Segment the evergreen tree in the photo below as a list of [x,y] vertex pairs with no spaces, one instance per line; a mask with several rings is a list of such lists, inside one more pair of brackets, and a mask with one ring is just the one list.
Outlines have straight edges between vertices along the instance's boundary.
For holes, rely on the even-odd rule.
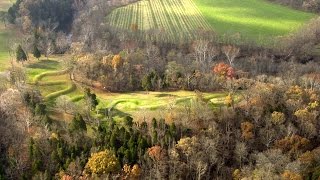
[[16,52],[16,59],[18,62],[22,62],[27,61],[27,57],[26,54],[22,48],[21,45],[19,45]]
[[126,116],[125,119],[125,125],[129,127],[132,127],[133,123],[133,118],[129,116]]
[[128,144],[127,144],[130,149],[136,148],[135,147],[135,140],[134,136],[131,136],[128,142]]
[[170,125],[169,129],[170,133],[173,138],[176,138],[177,134],[177,129],[175,123],[174,122]]
[[34,112],[35,110],[35,115],[46,115],[46,105],[44,104],[36,104],[35,108]]
[[111,148],[116,148],[117,144],[117,142],[116,133],[112,133],[110,140],[110,142],[109,143]]
[[142,82],[142,88],[146,91],[152,90],[151,89],[151,81],[149,75],[145,75],[143,78],[141,84]]
[[97,99],[96,94],[92,93],[91,93],[90,89],[87,88],[85,91],[85,98],[87,102],[90,106],[91,110],[94,110],[99,103]]
[[33,52],[33,56],[39,60],[39,59],[41,56],[41,54],[39,50],[36,45],[34,45]]
[[126,163],[130,163],[131,161],[131,153],[129,149],[126,149],[124,153],[124,160]]
[[152,120],[152,125],[153,129],[156,129],[158,126],[157,121],[154,117]]
[[32,137],[29,142],[29,157],[32,161],[33,160],[33,156],[34,154],[33,149],[34,141]]
[[85,121],[84,121],[82,116],[79,114],[77,114],[73,119],[71,124],[70,127],[71,125],[70,130],[72,131],[76,131],[81,130],[86,131],[87,129]]
[[157,144],[158,140],[158,134],[156,130],[154,130],[152,134],[152,139],[153,145]]

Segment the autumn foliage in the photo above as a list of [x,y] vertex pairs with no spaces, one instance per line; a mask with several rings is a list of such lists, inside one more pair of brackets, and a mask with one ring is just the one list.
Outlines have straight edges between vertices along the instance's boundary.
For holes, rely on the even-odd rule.
[[284,113],[275,111],[271,114],[271,117],[272,123],[276,124],[276,125],[284,123],[285,119],[285,117]]
[[282,175],[282,179],[285,180],[303,180],[303,178],[300,174],[290,171],[286,170]]
[[228,107],[233,106],[234,101],[233,97],[231,93],[229,93],[228,96],[225,97],[224,104],[228,106]]
[[137,164],[135,164],[131,167],[130,165],[126,164],[124,165],[122,170],[124,175],[124,179],[139,179],[140,176],[142,172],[140,171],[142,171],[139,165]]
[[118,170],[119,168],[119,164],[118,160],[113,152],[109,151],[110,150],[107,150],[91,154],[91,156],[88,161],[85,167],[86,173],[93,174],[106,174],[114,172]]
[[117,72],[117,70],[121,65],[123,63],[122,58],[120,55],[115,55],[112,60],[112,66],[115,72],[116,70]]
[[292,135],[276,141],[275,144],[276,147],[280,149],[284,152],[288,152],[291,155],[296,155],[300,152],[305,150],[310,143],[311,142],[307,139],[298,135]]
[[254,135],[253,132],[254,125],[252,123],[248,122],[243,122],[242,124],[241,122],[242,137],[243,138],[246,140],[252,139]]
[[223,63],[220,63],[216,65],[213,68],[213,73],[222,78],[231,79],[233,79],[235,76],[235,72],[234,68],[227,64]]
[[148,149],[148,151],[147,151],[150,158],[152,158],[154,160],[159,161],[163,158],[164,154],[164,151],[160,146],[156,145],[157,146],[154,146]]

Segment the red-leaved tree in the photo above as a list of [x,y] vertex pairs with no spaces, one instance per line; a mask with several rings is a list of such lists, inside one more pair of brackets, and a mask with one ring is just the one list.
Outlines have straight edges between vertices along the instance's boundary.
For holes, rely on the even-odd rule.
[[235,72],[234,68],[227,64],[223,63],[220,63],[216,65],[213,68],[213,73],[219,76],[220,77],[229,79],[233,79],[235,76]]

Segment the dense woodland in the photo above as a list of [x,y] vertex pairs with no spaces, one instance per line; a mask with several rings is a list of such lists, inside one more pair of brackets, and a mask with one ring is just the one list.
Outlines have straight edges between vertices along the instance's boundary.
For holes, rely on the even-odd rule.
[[[306,179],[315,180],[320,178],[320,81],[319,58],[313,51],[319,43],[320,18],[316,18],[312,20],[296,33],[277,39],[267,48],[251,42],[241,43],[241,39],[234,37],[222,39],[213,32],[199,30],[197,38],[193,41],[170,44],[162,42],[143,41],[133,36],[131,32],[119,34],[103,22],[106,15],[114,8],[131,2],[118,2],[99,0],[18,0],[8,11],[5,20],[23,33],[17,49],[17,60],[23,62],[28,60],[28,54],[33,54],[37,59],[42,55],[47,57],[53,54],[68,54],[73,57],[65,63],[73,80],[87,88],[84,92],[84,103],[79,107],[66,100],[59,107],[72,116],[70,123],[64,126],[51,120],[48,114],[53,109],[43,99],[42,95],[27,84],[23,65],[10,67],[10,81],[0,81],[0,179],[199,179],[276,179],[295,180]],[[182,90],[197,91],[197,96],[193,103],[182,108],[167,107],[165,118],[155,117],[148,119],[134,119],[128,115],[121,124],[114,120],[109,109],[97,109],[98,101],[96,95],[90,88],[110,92]],[[225,106],[213,110],[201,93],[209,91],[226,91],[230,93],[225,99]],[[318,1],[275,1],[279,3],[319,13]],[[93,114],[100,113],[108,120],[103,122]]]

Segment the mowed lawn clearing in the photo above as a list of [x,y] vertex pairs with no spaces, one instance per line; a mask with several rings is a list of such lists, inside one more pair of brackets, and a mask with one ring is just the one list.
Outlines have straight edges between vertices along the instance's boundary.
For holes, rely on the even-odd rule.
[[234,34],[239,33],[243,38],[247,38],[252,40],[261,41],[272,38],[273,37],[285,35],[296,30],[309,20],[316,16],[313,14],[291,9],[290,8],[268,2],[264,0],[193,0],[211,26],[216,31],[221,35],[226,34]]
[[47,101],[54,101],[58,97],[62,95],[66,95],[72,98],[75,96],[81,95],[83,94],[70,79],[69,75],[63,66],[60,59],[69,58],[67,57],[63,57],[57,56],[59,57],[54,57],[47,60],[43,59],[39,60],[32,60],[27,66],[27,70],[28,80],[29,84],[33,85],[35,89],[38,89]]
[[[103,118],[107,113],[114,118],[117,122],[121,122],[126,116],[131,116],[135,119],[146,119],[150,120],[154,117],[163,117],[169,113],[173,108],[177,108],[182,110],[190,106],[195,102],[197,97],[197,93],[193,91],[186,91],[180,90],[182,91],[156,92],[141,92],[119,93],[111,93],[95,92],[99,100],[99,104],[97,107],[99,113],[98,117]],[[225,97],[229,94],[226,92],[210,92],[206,93],[201,93],[204,100],[213,110],[225,107],[224,100],[225,102]],[[238,101],[238,96],[235,96],[235,100]]]
[[[127,112],[132,112],[140,110],[156,110],[167,106],[171,104],[174,105],[185,105],[190,103],[196,98],[197,94],[192,91],[174,91],[172,92],[142,92],[120,93],[105,93],[97,92],[100,102],[98,108],[115,108],[122,111]],[[223,92],[213,92],[211,93],[203,93],[203,98],[211,104],[213,108],[216,107],[223,106],[225,98],[229,93]]]

